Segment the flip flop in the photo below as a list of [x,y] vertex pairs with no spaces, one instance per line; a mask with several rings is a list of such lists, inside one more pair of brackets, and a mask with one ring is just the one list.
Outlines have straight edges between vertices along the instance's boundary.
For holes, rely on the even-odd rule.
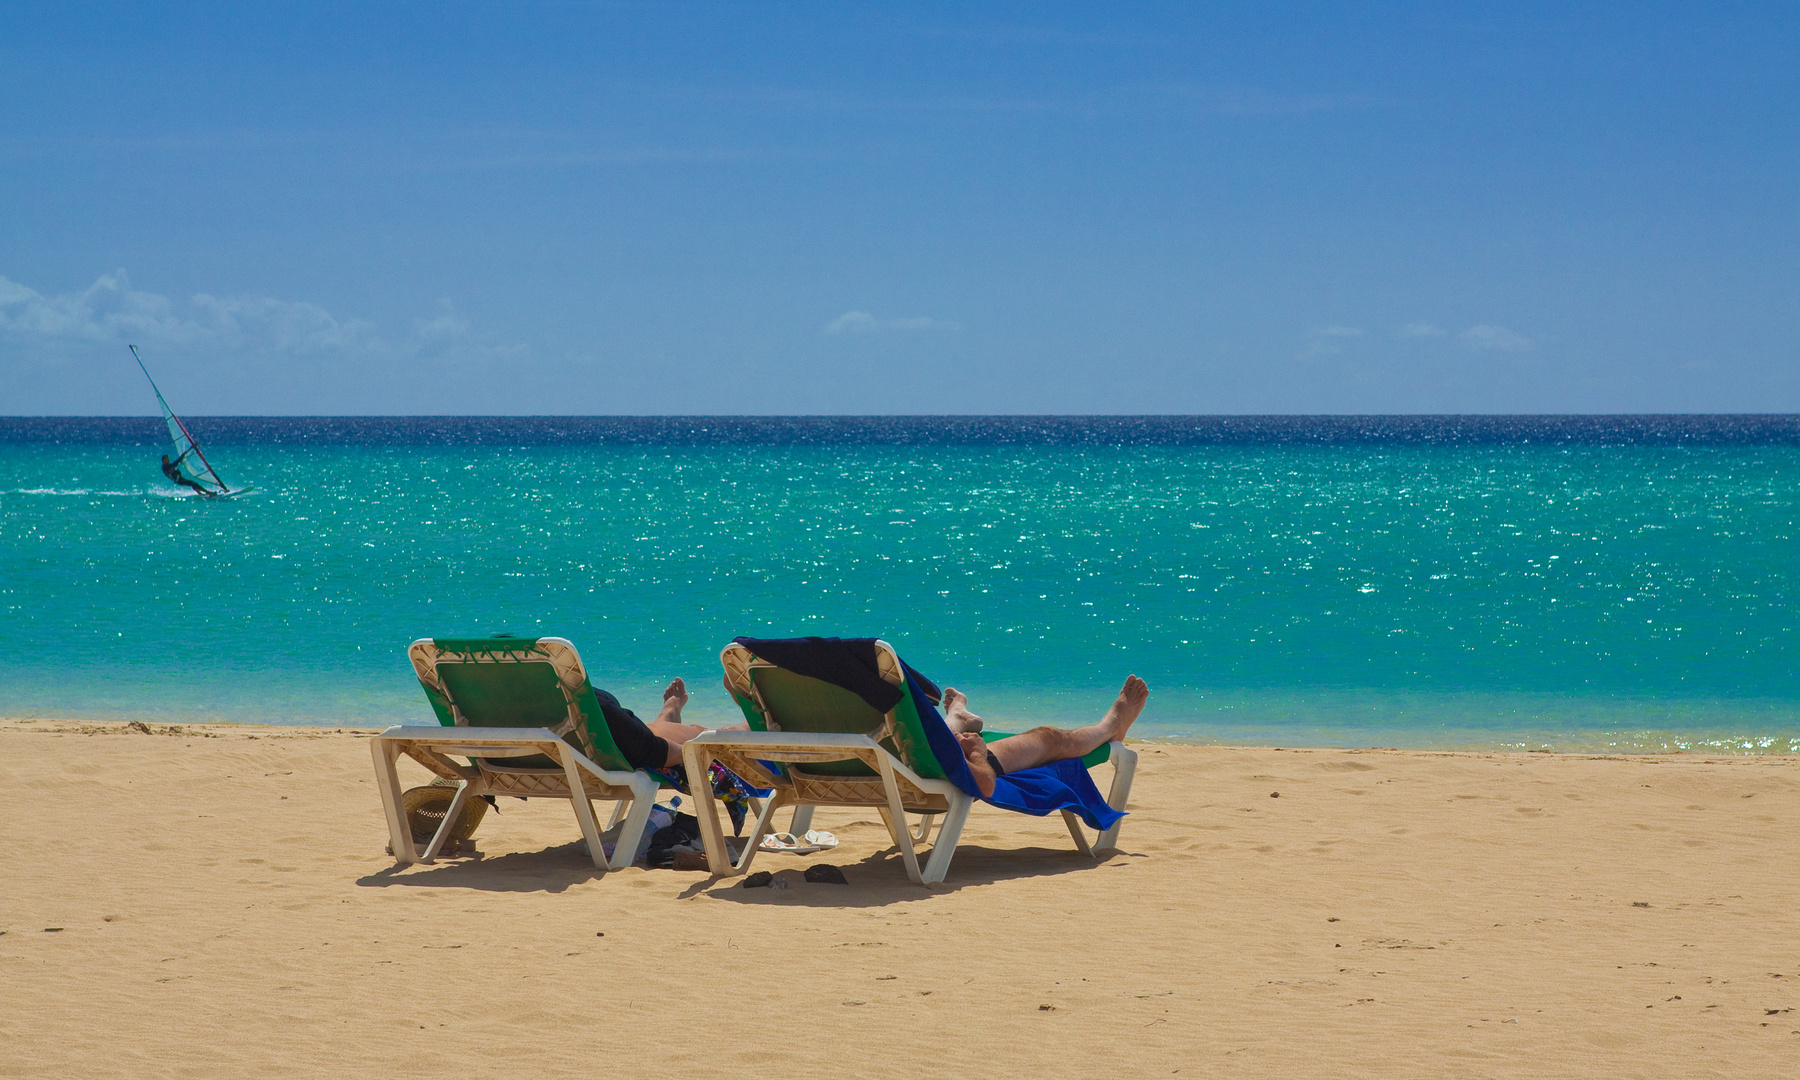
[[822,830],[808,831],[801,839],[785,832],[767,834],[758,845],[760,851],[781,852],[802,855],[832,849],[838,846],[838,839],[832,834]]

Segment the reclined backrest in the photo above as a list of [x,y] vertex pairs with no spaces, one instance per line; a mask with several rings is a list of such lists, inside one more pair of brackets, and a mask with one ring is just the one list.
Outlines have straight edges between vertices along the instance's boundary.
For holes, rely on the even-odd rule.
[[[604,769],[632,770],[615,744],[575,647],[565,639],[493,637],[470,639],[420,639],[409,648],[409,658],[439,721],[446,726],[548,728]],[[556,766],[547,756],[489,760],[489,766],[537,768]]]
[[[874,737],[922,777],[941,780],[944,772],[931,752],[910,693],[905,693],[890,714],[883,714],[849,689],[768,663],[734,643],[722,655],[733,695],[753,729],[816,734],[853,734]],[[873,775],[865,765],[856,761],[807,764],[802,770],[819,775]],[[896,674],[888,681],[894,681],[902,669],[897,656],[885,642],[877,642],[884,668]]]
[[778,721],[780,730],[792,732],[885,735],[886,717],[851,691],[815,678],[771,666],[755,666],[750,669],[751,678],[765,704]]

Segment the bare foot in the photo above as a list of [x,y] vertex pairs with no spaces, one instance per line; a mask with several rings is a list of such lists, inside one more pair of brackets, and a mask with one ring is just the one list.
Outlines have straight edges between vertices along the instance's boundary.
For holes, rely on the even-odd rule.
[[983,719],[968,710],[966,696],[953,688],[945,688],[942,694],[942,702],[945,720],[953,733],[978,732],[983,729]]
[[683,680],[678,677],[671,682],[663,693],[663,703],[656,719],[656,721],[678,725],[682,723],[681,717],[682,711],[689,699],[689,694]]
[[1141,713],[1146,703],[1149,691],[1146,683],[1136,675],[1130,675],[1123,685],[1118,697],[1098,725],[1107,733],[1108,741],[1122,739]]
[[991,798],[996,790],[996,774],[988,759],[988,751],[985,743],[978,734],[964,732],[958,734],[957,738],[969,769],[982,795]]

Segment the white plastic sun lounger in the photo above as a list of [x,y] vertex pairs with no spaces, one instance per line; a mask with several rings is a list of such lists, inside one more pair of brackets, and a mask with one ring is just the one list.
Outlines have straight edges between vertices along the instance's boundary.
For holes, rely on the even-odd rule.
[[[603,769],[548,729],[432,726],[392,726],[370,741],[383,808],[395,857],[404,864],[433,862],[470,797],[498,795],[569,799],[596,869],[622,869],[635,856],[660,787],[658,780],[646,773]],[[460,784],[438,830],[422,851],[416,846],[402,808],[400,782],[395,764],[404,754],[436,774]],[[591,803],[593,799],[618,799],[608,831],[623,823],[609,864]],[[551,769],[504,765],[494,759],[529,758],[541,755],[559,763]],[[454,757],[483,759],[481,769],[456,761]]]
[[[734,642],[721,652],[727,687],[756,731],[709,731],[686,743],[682,754],[692,788],[715,760],[754,786],[773,789],[736,864],[729,860],[713,799],[696,797],[696,810],[711,872],[721,876],[745,873],[776,810],[789,804],[797,807],[790,830],[799,835],[808,828],[814,806],[866,807],[878,810],[898,848],[910,879],[922,885],[944,881],[974,799],[946,778],[921,775],[936,764],[911,698],[906,696],[885,716],[845,689],[779,669]],[[1138,755],[1116,740],[1090,755],[1094,764],[1108,760],[1114,769],[1108,804],[1118,810],[1126,808]],[[1103,832],[1090,845],[1078,816],[1066,809],[1061,814],[1078,851],[1090,855],[1116,847],[1120,823]],[[898,687],[904,682],[903,667],[890,644],[877,640],[876,649],[881,678]],[[925,866],[920,867],[917,848],[929,838],[934,818],[943,818]],[[925,815],[916,833],[909,828],[906,813]],[[893,749],[877,740],[892,739]],[[763,762],[783,764],[774,770]]]
[[[920,885],[943,881],[974,800],[949,781],[923,778],[866,735],[717,731],[704,733],[684,745],[684,761],[690,777],[705,776],[712,761],[717,761],[755,786],[772,788],[774,792],[758,816],[736,865],[729,860],[714,799],[696,798],[697,814],[711,872],[723,876],[745,873],[774,813],[783,806],[796,805],[805,810],[817,805],[871,807],[879,812],[901,853],[909,878]],[[759,763],[767,761],[787,763],[840,762],[859,760],[876,774],[870,777],[801,778],[793,774],[778,776]],[[944,817],[924,868],[920,868],[915,840],[922,844],[930,827],[930,814]],[[907,825],[906,812],[929,815],[916,837]],[[1077,824],[1070,827],[1082,851],[1092,853]]]

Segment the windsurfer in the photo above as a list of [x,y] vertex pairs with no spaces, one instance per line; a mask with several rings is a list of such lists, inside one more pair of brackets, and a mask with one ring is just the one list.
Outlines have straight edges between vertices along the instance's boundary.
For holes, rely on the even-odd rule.
[[177,484],[189,487],[203,496],[211,497],[217,494],[181,472],[179,462],[171,460],[165,453],[162,457],[161,469],[164,475]]

